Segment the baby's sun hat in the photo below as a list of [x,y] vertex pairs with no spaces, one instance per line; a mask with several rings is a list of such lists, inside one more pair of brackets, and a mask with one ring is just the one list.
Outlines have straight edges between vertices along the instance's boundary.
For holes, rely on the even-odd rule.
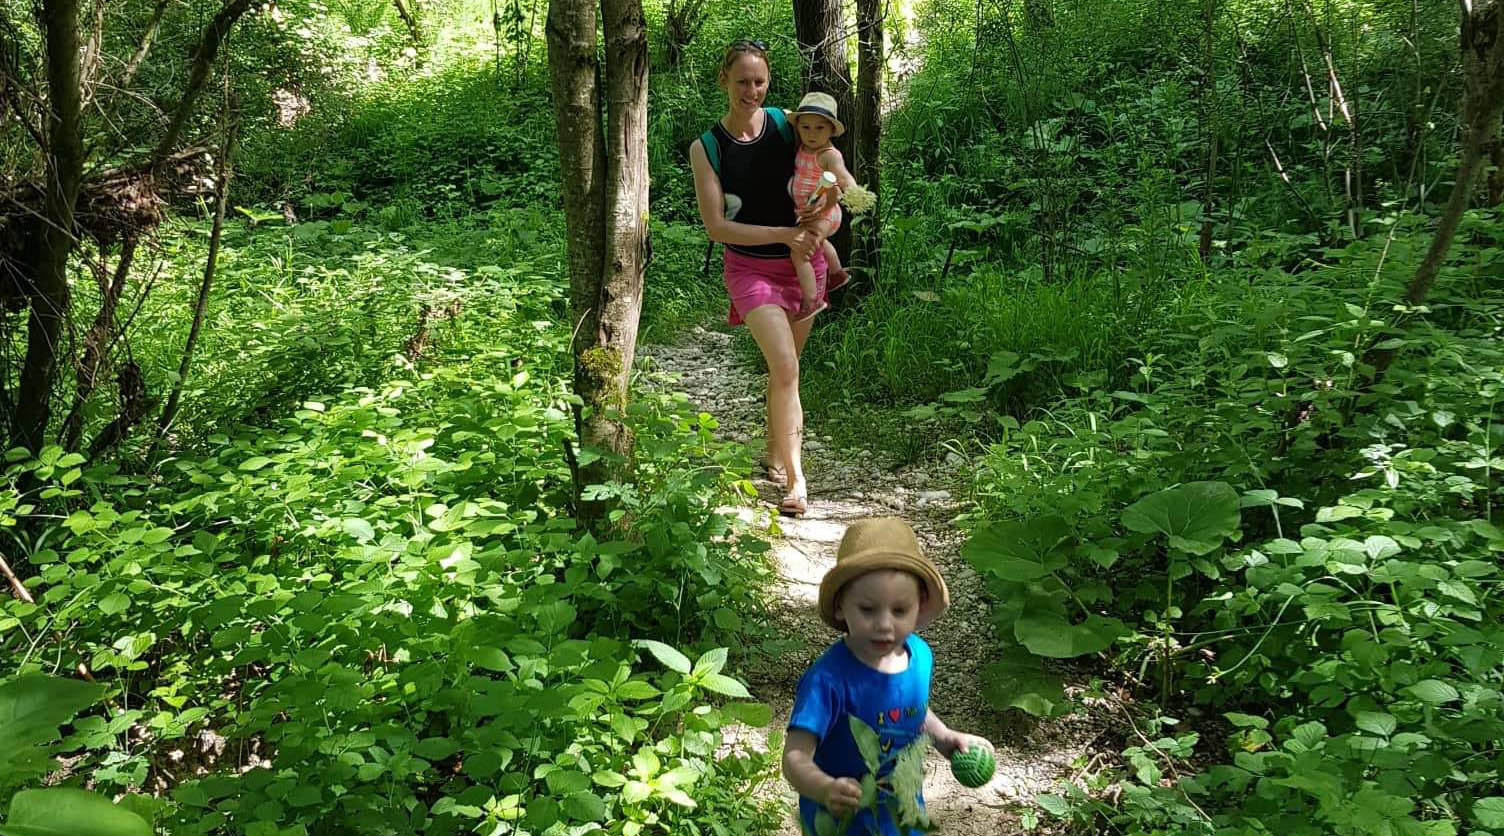
[[864,574],[881,569],[895,569],[909,572],[920,578],[926,587],[927,595],[922,603],[916,627],[922,628],[936,619],[949,607],[949,592],[943,577],[935,565],[921,552],[914,530],[900,518],[887,517],[858,520],[848,527],[839,546],[835,565],[823,576],[819,593],[819,608],[822,619],[835,630],[845,630],[844,625],[835,618],[836,599],[844,586]]
[[793,115],[796,119],[800,114],[814,114],[828,119],[834,126],[832,136],[838,137],[844,134],[845,128],[837,115],[837,104],[835,99],[829,94],[818,92],[810,92],[804,96]]

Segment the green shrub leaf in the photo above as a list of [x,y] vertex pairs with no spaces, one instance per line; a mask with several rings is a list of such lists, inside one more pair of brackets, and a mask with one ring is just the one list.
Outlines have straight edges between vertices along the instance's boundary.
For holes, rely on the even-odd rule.
[[647,649],[660,662],[673,671],[686,675],[690,674],[692,667],[690,660],[683,654],[669,645],[653,640],[635,640],[634,645]]
[[1158,533],[1166,535],[1172,548],[1198,555],[1204,555],[1214,550],[1225,540],[1238,532],[1241,519],[1237,492],[1226,483],[1206,481],[1188,483],[1146,496],[1126,508],[1122,515],[1122,523],[1131,530],[1143,533]]
[[8,816],[0,829],[0,836],[152,836],[152,827],[138,815],[113,804],[105,796],[69,787],[19,791],[12,799]]

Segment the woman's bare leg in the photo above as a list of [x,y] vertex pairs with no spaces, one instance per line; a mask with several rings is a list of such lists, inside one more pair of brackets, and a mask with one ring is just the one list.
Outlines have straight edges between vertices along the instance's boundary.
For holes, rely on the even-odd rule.
[[786,488],[790,494],[806,495],[799,440],[803,419],[799,390],[799,352],[809,332],[811,320],[793,326],[785,309],[774,305],[763,305],[747,313],[744,319],[763,355],[769,370],[767,402],[768,458],[772,464],[783,464],[787,477]]

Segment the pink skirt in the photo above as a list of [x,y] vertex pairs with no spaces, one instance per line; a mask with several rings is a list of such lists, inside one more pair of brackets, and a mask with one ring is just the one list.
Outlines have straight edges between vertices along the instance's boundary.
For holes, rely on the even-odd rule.
[[[728,324],[741,325],[747,313],[763,305],[777,305],[792,315],[799,311],[802,296],[795,268],[790,258],[759,258],[737,252],[729,248],[724,248],[724,282],[730,298]],[[816,248],[809,259],[816,275],[817,299],[827,303],[826,264],[823,248]]]

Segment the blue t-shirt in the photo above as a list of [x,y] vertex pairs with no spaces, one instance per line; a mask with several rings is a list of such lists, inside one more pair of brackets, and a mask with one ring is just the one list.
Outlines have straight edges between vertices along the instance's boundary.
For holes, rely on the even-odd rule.
[[[889,774],[899,753],[919,736],[927,713],[933,666],[932,650],[924,640],[911,633],[905,644],[910,659],[907,669],[899,673],[882,673],[859,660],[841,639],[827,649],[803,675],[796,692],[789,728],[807,731],[818,739],[813,762],[830,776],[859,779],[866,773],[866,768],[850,730],[848,716],[853,714],[877,730],[883,754],[878,777]],[[815,834],[815,816],[820,807],[816,800],[800,796],[800,818],[805,834]],[[876,830],[884,836],[920,836],[917,828],[901,832],[884,805],[879,805],[882,814]],[[871,834],[874,822],[872,811],[862,811],[848,827],[847,834]]]

